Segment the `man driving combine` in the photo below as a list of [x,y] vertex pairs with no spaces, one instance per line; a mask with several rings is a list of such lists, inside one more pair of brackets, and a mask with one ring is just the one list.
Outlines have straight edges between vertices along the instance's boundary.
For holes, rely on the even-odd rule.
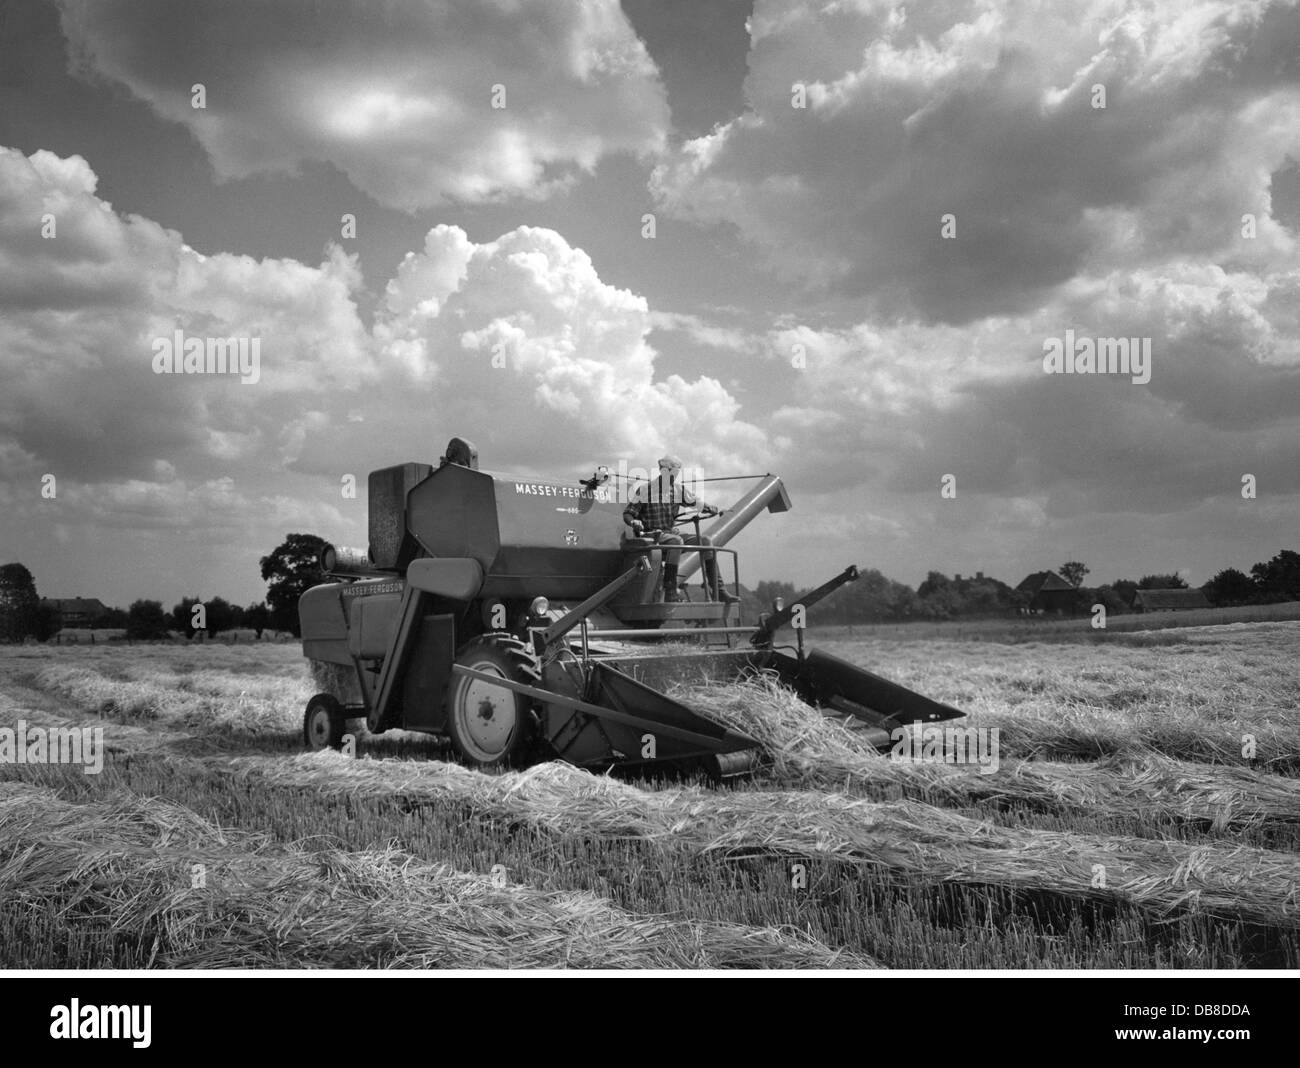
[[[658,477],[638,485],[623,513],[624,522],[629,526],[632,536],[653,538],[659,546],[709,546],[713,543],[707,535],[683,534],[675,528],[680,507],[694,508],[704,517],[722,515],[722,510],[697,498],[689,489],[677,481],[683,466],[677,455],[666,455],[658,461]],[[662,583],[665,603],[679,601],[677,575],[680,550],[664,549]],[[733,603],[738,599],[719,581],[715,554],[704,554],[702,560],[706,583],[712,597],[725,603]]]

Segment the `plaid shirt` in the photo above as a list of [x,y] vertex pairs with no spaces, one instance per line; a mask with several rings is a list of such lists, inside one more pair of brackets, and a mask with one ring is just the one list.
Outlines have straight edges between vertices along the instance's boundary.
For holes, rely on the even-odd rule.
[[638,485],[623,513],[624,522],[629,524],[634,520],[639,520],[647,531],[659,530],[670,531],[675,529],[678,511],[682,506],[697,507],[707,507],[689,490],[674,481],[665,488],[660,479],[656,478],[652,481]]

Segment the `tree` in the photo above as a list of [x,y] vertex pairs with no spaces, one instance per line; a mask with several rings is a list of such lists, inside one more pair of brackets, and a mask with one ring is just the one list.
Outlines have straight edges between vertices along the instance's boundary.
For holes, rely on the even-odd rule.
[[101,629],[122,629],[126,627],[128,619],[127,611],[120,608],[111,607],[106,609],[96,622],[96,626]]
[[916,596],[910,587],[888,578],[876,569],[868,569],[861,572],[858,580],[843,588],[847,593],[847,607],[851,610],[853,619],[867,622],[900,620],[910,617],[916,609]]
[[260,602],[249,605],[244,612],[245,625],[255,630],[256,638],[260,640],[269,622],[270,613],[265,604]]
[[132,639],[149,640],[168,637],[168,618],[160,602],[152,600],[137,600],[128,608],[127,637]]
[[278,629],[291,631],[296,636],[301,636],[297,610],[298,599],[308,589],[327,580],[319,565],[319,555],[327,543],[316,535],[291,533],[270,555],[260,558],[261,577],[268,582],[267,602],[270,608],[273,625]]
[[209,636],[213,636],[224,631],[229,631],[234,626],[234,608],[224,599],[218,596],[212,598],[205,603]]
[[1060,576],[1073,587],[1077,589],[1081,587],[1083,579],[1091,571],[1086,565],[1077,561],[1070,561],[1061,565],[1058,569]]
[[36,623],[33,635],[39,642],[44,642],[55,636],[61,628],[62,622],[61,614],[55,605],[42,602],[38,604],[36,612]]
[[1255,583],[1249,576],[1234,568],[1223,569],[1201,588],[1212,605],[1221,606],[1239,605],[1252,602],[1259,592]]
[[1116,581],[1112,585],[1117,594],[1122,598],[1126,606],[1131,608],[1134,602],[1136,593],[1139,587],[1138,583],[1133,580],[1122,579]]
[[[966,602],[957,586],[942,575],[932,571],[918,590],[917,605],[919,614],[926,618],[938,620],[950,619],[963,614],[966,607]],[[936,576],[940,581],[932,581]]]
[[[234,609],[224,598],[216,597],[204,601],[196,597],[186,597],[171,610],[170,617],[172,629],[185,632],[187,638],[192,639],[201,628],[210,638],[223,631],[229,631],[234,625]],[[203,605],[202,619],[204,626],[200,628],[194,627],[194,605]]]
[[1114,586],[1104,585],[1093,589],[1086,610],[1090,613],[1093,604],[1099,603],[1104,606],[1108,614],[1120,614],[1127,613],[1131,608],[1131,599],[1126,596]]
[[885,618],[894,621],[900,621],[912,618],[917,613],[917,600],[915,592],[908,585],[889,579],[889,585],[880,601]]
[[963,594],[963,604],[961,610],[963,615],[985,617],[997,615],[1002,607],[999,602],[998,589],[993,583],[972,581],[964,584],[966,588]]
[[792,583],[772,580],[763,580],[758,583],[754,590],[755,597],[763,604],[763,611],[771,611],[771,602],[777,598],[782,598],[787,607],[793,604],[798,597],[799,591]]
[[861,571],[857,580],[840,587],[816,608],[817,617],[828,621],[852,623],[879,622],[907,618],[915,608],[915,596],[911,588],[887,578],[876,569],[866,569]]
[[0,641],[19,642],[36,633],[41,628],[40,605],[34,579],[29,570],[22,563],[9,563],[0,568]]
[[1300,553],[1289,550],[1283,550],[1266,563],[1258,563],[1252,566],[1252,575],[1261,595],[1268,601],[1279,601],[1300,600]]
[[170,629],[184,633],[187,639],[192,639],[197,631],[194,625],[193,607],[201,601],[196,597],[183,597],[181,601],[173,607],[169,615]]
[[1155,574],[1143,576],[1137,583],[1139,589],[1187,589],[1189,584],[1175,573],[1169,574]]
[[948,589],[951,585],[951,581],[945,574],[935,571],[929,571],[926,578],[917,589],[917,597],[924,600],[931,597],[940,591]]

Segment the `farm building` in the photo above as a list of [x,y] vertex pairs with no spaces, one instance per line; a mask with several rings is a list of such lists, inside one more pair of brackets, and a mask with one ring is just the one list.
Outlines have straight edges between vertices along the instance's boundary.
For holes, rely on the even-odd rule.
[[1136,592],[1133,607],[1135,612],[1170,611],[1210,608],[1208,600],[1200,589],[1177,589],[1141,589]]
[[79,597],[66,599],[42,598],[41,605],[53,608],[59,615],[61,628],[84,628],[92,626],[93,622],[107,611],[106,607],[100,600],[92,598],[88,599]]
[[1053,571],[1043,571],[1030,574],[1016,587],[1016,591],[1029,598],[1028,608],[1031,613],[1067,613],[1072,610],[1077,599],[1077,590]]

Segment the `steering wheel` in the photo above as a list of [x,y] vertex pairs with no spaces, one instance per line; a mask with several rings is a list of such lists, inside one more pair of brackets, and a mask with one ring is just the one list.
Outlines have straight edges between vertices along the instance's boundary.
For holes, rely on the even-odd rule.
[[677,519],[677,523],[696,522],[702,520],[724,515],[726,514],[725,510],[719,510],[709,513],[696,510],[696,511],[679,515]]

